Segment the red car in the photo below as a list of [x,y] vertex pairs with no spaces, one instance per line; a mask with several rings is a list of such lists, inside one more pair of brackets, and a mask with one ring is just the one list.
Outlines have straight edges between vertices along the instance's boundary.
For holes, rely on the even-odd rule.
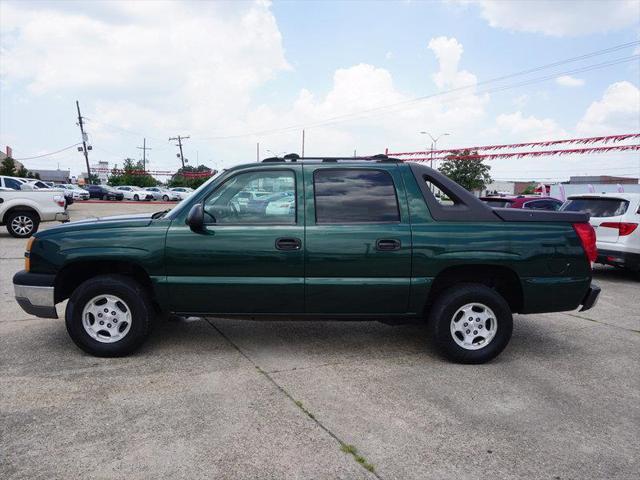
[[562,201],[551,197],[546,197],[530,195],[521,195],[517,196],[486,196],[479,199],[493,208],[514,208],[525,209],[546,210],[555,211],[559,210],[563,203]]

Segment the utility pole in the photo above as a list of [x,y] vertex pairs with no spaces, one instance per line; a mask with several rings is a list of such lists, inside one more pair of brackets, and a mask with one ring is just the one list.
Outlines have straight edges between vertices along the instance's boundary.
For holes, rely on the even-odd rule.
[[303,128],[302,133],[302,146],[301,157],[304,158],[305,154],[305,131]]
[[182,140],[188,139],[191,137],[189,136],[182,136],[178,135],[177,137],[173,137],[169,138],[169,141],[176,141],[179,143],[175,146],[178,146],[180,151],[179,156],[181,160],[183,170],[185,166],[185,161],[183,153],[182,144]]
[[81,151],[83,152],[85,159],[87,171],[87,183],[91,184],[90,179],[91,174],[90,169],[88,157],[87,140],[87,135],[84,130],[83,122],[83,118],[81,115],[79,104],[79,101],[76,101],[77,110],[78,116],[78,124],[80,128],[81,132],[82,140],[82,147]]
[[146,152],[147,150],[151,150],[153,148],[147,147],[146,146],[146,138],[143,138],[143,146],[141,147],[139,146],[135,148],[137,148],[143,150],[143,172],[146,172]]

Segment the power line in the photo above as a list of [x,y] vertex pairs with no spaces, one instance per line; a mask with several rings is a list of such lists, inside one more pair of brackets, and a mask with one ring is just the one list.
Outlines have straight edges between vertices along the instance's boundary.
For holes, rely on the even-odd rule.
[[17,158],[13,159],[17,161],[30,160],[40,158],[57,154],[70,149],[76,147],[82,143],[76,143],[69,146],[68,146],[56,151],[43,154],[35,156],[27,157]]
[[[485,80],[472,85],[453,88],[448,90],[364,110],[336,116],[310,123],[302,124],[297,124],[279,128],[231,135],[224,135],[208,137],[201,137],[197,140],[222,140],[272,134],[305,128],[313,128],[331,125],[360,118],[373,116],[401,110],[413,104],[434,98],[449,95],[453,93],[477,88],[478,86],[490,84],[516,77],[521,76],[602,55],[639,45],[640,41],[633,41],[547,64]],[[465,96],[498,92],[542,82],[556,78],[560,75],[582,73],[636,60],[640,57],[640,55],[633,55],[608,61],[576,68],[526,80],[514,84],[497,86],[472,92],[466,95],[451,97],[444,101],[451,101]],[[142,136],[142,134],[98,120],[93,120],[106,126],[120,130],[128,134]],[[178,136],[170,139],[177,140]]]
[[[233,135],[206,137],[201,139],[215,140],[238,138],[282,132],[294,129],[307,128],[327,125],[347,120],[355,116],[362,116],[366,114],[399,106],[408,105],[452,93],[476,88],[480,85],[484,85],[550,68],[596,56],[601,55],[640,44],[640,41],[634,41],[571,58],[486,80],[470,85],[455,88],[440,92],[377,107],[332,117],[311,124],[298,124],[280,128]],[[589,65],[566,71],[557,72],[551,75],[527,80],[520,83],[487,89],[476,93],[490,93],[494,91],[501,91],[516,87],[553,79],[560,75],[575,73],[580,73],[626,62],[639,58],[640,54],[605,62]]]

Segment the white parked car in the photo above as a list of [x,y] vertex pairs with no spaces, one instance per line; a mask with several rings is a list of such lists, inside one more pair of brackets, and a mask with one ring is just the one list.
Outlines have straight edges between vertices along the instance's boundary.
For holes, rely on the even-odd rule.
[[591,214],[590,221],[596,232],[598,256],[595,262],[640,271],[640,193],[603,193],[601,194],[584,194],[570,196],[562,207],[562,211],[583,211]]
[[155,200],[170,201],[176,201],[180,199],[177,193],[167,189],[160,187],[148,187],[144,189],[152,194]]
[[89,192],[83,189],[77,185],[71,184],[61,184],[57,186],[64,189],[72,194],[74,200],[89,200],[90,196]]
[[2,187],[0,194],[0,225],[5,225],[11,235],[18,238],[27,238],[37,231],[40,223],[50,221],[69,221],[69,216],[65,209],[66,205],[65,199],[61,192],[50,189],[42,189],[38,191],[27,191],[10,189],[10,187]]
[[134,186],[119,186],[114,188],[123,194],[125,200],[130,200],[137,201],[146,200],[148,201],[153,200],[154,197],[152,193],[140,187]]
[[267,215],[287,215],[295,212],[295,198],[293,192],[283,192],[281,193],[277,193],[268,197],[264,201],[266,202],[265,213]]
[[24,178],[19,177],[7,176],[2,175],[0,178],[0,187],[5,188],[16,190],[20,190],[22,185],[29,180]]
[[184,187],[176,187],[169,189],[173,192],[178,196],[180,200],[182,200],[188,197],[192,194],[194,190],[192,188]]

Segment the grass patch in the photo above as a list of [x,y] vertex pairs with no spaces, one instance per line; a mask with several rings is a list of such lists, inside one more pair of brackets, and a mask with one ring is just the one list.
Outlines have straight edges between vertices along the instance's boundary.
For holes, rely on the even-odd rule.
[[370,472],[374,472],[375,470],[374,466],[367,461],[366,458],[359,454],[357,448],[353,445],[342,443],[340,447],[341,451],[352,456],[357,462]]

